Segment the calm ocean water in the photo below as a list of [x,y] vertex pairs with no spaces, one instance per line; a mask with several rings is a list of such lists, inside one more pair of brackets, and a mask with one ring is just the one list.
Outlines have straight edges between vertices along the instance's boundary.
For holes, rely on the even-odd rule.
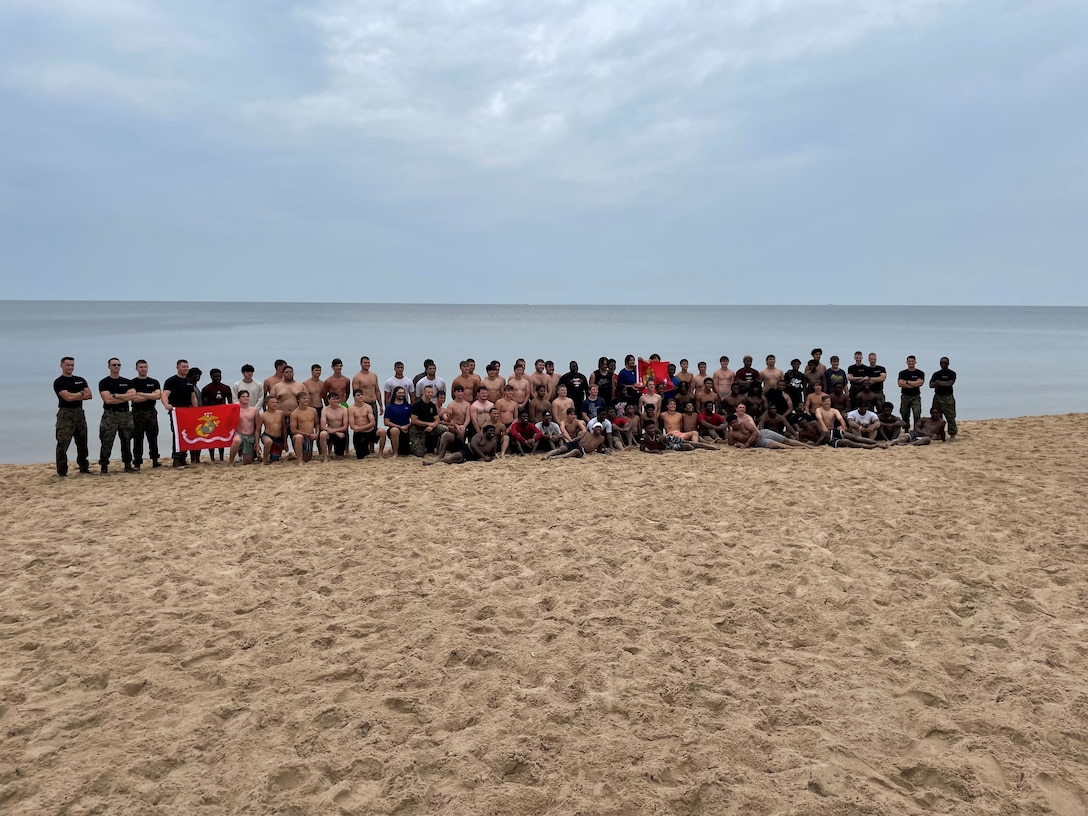
[[[572,359],[588,374],[601,356],[660,354],[664,360],[706,360],[711,372],[725,353],[735,369],[744,354],[752,354],[759,369],[766,354],[775,353],[782,368],[795,356],[807,361],[810,348],[823,347],[825,362],[834,353],[848,366],[856,349],[876,353],[892,379],[911,353],[928,377],[944,354],[960,377],[956,387],[959,416],[964,419],[1069,413],[1088,410],[1084,360],[1088,358],[1088,308],[1081,307],[595,306],[517,306],[341,304],[0,301],[0,373],[8,396],[0,405],[0,463],[52,462],[56,402],[51,387],[63,355],[76,357],[76,371],[94,386],[107,374],[106,359],[120,357],[125,375],[133,377],[136,358],[148,359],[152,376],[162,381],[174,373],[174,361],[181,356],[205,371],[221,367],[226,383],[237,380],[242,363],[253,363],[259,380],[271,374],[275,358],[288,359],[303,380],[315,361],[329,374],[332,357],[344,358],[346,376],[358,370],[358,357],[368,354],[381,381],[392,375],[393,361],[404,360],[409,378],[420,371],[423,358],[435,358],[440,376],[452,381],[460,358],[475,357],[480,374],[489,359],[500,359],[507,377],[516,357],[552,359],[561,373]],[[92,461],[97,457],[96,432],[102,405],[97,397],[87,405]],[[159,444],[169,450],[168,430]]]

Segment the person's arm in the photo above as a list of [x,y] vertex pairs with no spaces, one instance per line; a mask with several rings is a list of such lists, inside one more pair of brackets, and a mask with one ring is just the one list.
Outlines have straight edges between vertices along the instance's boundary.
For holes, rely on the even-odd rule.
[[169,401],[172,392],[168,389],[162,389],[160,393],[160,400],[167,411],[172,411],[172,406]]

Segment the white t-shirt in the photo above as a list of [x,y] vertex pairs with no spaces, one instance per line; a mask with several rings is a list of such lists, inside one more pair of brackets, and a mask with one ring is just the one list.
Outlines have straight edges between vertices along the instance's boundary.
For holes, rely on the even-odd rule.
[[430,379],[425,377],[420,379],[415,386],[415,397],[422,398],[424,388],[429,385],[434,387],[436,394],[447,390],[445,381],[441,377],[437,377]]
[[543,421],[536,423],[536,427],[546,436],[553,435],[561,435],[561,429],[559,425],[553,422],[546,424]]
[[414,386],[410,378],[398,378],[394,376],[389,378],[384,385],[384,393],[388,395],[390,401],[392,398],[392,393],[395,388],[399,386],[405,389],[406,398],[409,398],[414,392]]
[[870,410],[863,416],[859,413],[858,409],[849,412],[846,419],[853,422],[863,429],[867,429],[871,427],[875,424],[879,424],[879,419],[877,415]]
[[609,420],[605,419],[603,421],[598,418],[593,418],[587,425],[587,430],[591,431],[598,425],[603,425],[605,434],[611,434],[613,430],[612,424]]

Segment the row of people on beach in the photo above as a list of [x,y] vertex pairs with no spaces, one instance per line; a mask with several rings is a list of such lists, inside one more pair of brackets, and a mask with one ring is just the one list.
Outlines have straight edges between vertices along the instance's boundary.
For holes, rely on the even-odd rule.
[[[644,372],[630,354],[619,371],[614,360],[603,356],[587,378],[573,360],[564,374],[557,373],[553,362],[538,358],[530,375],[523,359],[516,360],[511,378],[503,378],[499,361],[491,361],[480,378],[471,359],[460,362],[460,372],[448,386],[429,358],[417,376],[407,379],[403,363],[395,362],[393,375],[381,384],[366,355],[350,380],[337,357],[327,378],[318,363],[311,366],[309,379],[298,379],[288,362],[277,359],[273,375],[258,381],[252,364],[241,366],[242,377],[231,386],[223,382],[221,369],[210,369],[210,384],[199,386],[203,372],[179,359],[176,373],[161,384],[149,375],[146,360],[136,361],[136,378],[123,377],[119,358],[110,358],[108,375],[98,382],[102,403],[100,469],[106,474],[117,437],[126,472],[142,469],[145,440],[151,466],[159,467],[157,404],[167,409],[239,403],[240,419],[229,461],[276,461],[291,455],[297,462],[344,457],[351,448],[356,457],[440,454],[440,458],[485,458],[510,452],[562,456],[638,447],[649,452],[729,445],[740,447],[784,447],[830,444],[837,447],[870,447],[955,439],[955,374],[944,357],[928,383],[935,395],[928,415],[922,416],[921,393],[926,378],[911,355],[898,377],[900,416],[883,396],[888,374],[874,353],[855,352],[853,365],[843,370],[836,355],[824,366],[821,349],[814,349],[803,370],[798,358],[783,372],[770,354],[762,371],[754,369],[749,355],[735,372],[724,355],[713,374],[702,361],[692,373],[685,358],[677,367],[652,354]],[[83,402],[93,397],[88,383],[74,374],[74,358],[65,357],[54,389],[58,398],[57,472],[67,474],[67,450],[74,439],[80,471],[89,471]],[[187,456],[173,447],[173,466],[186,467]],[[190,452],[189,462],[199,461],[200,453]]]

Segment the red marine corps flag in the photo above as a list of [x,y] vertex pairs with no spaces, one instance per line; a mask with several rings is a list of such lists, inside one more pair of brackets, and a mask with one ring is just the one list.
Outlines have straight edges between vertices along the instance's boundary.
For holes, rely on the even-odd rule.
[[174,409],[174,431],[177,451],[205,450],[229,447],[235,435],[239,419],[240,405],[234,403],[222,405],[203,407],[178,407]]
[[663,381],[669,384],[665,390],[672,390],[671,381],[668,374],[668,367],[669,363],[666,361],[650,361],[639,357],[638,364],[639,389],[644,392],[647,390],[647,384],[651,379],[655,383]]

